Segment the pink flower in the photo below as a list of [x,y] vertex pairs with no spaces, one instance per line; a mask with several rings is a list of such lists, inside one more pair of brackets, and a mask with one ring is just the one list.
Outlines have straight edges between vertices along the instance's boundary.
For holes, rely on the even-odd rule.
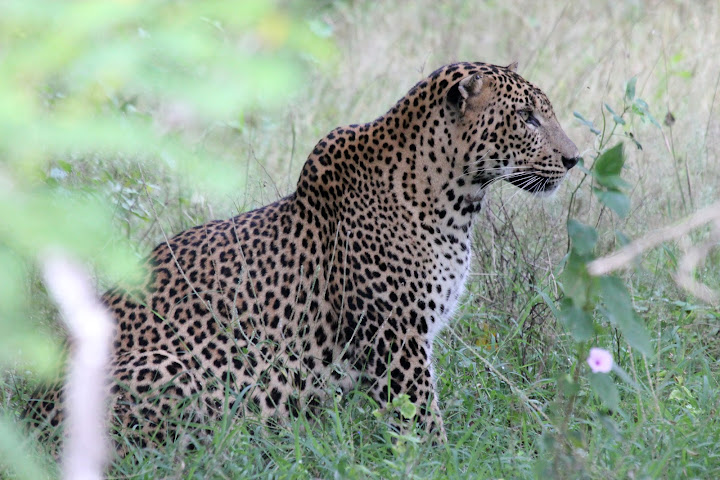
[[611,353],[606,350],[599,348],[591,348],[587,361],[593,373],[608,373],[611,371],[613,364],[613,359]]

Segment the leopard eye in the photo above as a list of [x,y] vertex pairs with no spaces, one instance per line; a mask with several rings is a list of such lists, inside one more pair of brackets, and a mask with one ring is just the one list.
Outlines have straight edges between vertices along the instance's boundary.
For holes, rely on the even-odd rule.
[[540,127],[540,123],[538,119],[534,115],[532,109],[523,109],[518,112],[525,123],[534,127]]

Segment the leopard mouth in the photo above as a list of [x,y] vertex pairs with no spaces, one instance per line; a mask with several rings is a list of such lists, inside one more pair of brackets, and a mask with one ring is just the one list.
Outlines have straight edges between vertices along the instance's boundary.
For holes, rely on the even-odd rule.
[[559,179],[553,178],[545,177],[533,172],[526,173],[520,173],[512,176],[507,179],[510,183],[521,189],[534,194],[551,193],[555,191],[560,184]]

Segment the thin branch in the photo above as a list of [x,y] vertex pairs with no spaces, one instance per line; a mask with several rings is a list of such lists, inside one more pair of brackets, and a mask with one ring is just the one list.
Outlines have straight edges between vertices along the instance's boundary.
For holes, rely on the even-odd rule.
[[43,259],[43,272],[46,285],[61,311],[63,318],[69,329],[73,345],[69,368],[65,401],[67,438],[63,456],[64,479],[98,480],[102,478],[107,455],[105,385],[111,346],[112,322],[108,313],[98,300],[84,269],[61,254],[54,254]]
[[632,242],[615,253],[605,257],[597,259],[588,264],[588,270],[590,274],[598,276],[626,268],[630,265],[635,257],[669,240],[676,240],[686,236],[692,231],[706,224],[713,222],[715,226],[710,238],[700,246],[687,248],[685,254],[679,264],[679,270],[675,277],[677,283],[697,297],[711,303],[716,303],[719,298],[718,294],[705,285],[696,281],[693,277],[692,272],[708,254],[712,248],[718,245],[720,238],[720,200],[694,213],[679,223],[661,228],[647,234],[643,237]]
[[688,245],[685,249],[685,253],[679,263],[677,272],[674,276],[675,281],[681,286],[695,296],[709,303],[714,304],[718,302],[718,294],[701,282],[697,281],[694,277],[693,273],[696,269],[709,254],[712,249],[720,243],[720,220],[714,222],[714,227],[710,237],[707,241],[697,246]]

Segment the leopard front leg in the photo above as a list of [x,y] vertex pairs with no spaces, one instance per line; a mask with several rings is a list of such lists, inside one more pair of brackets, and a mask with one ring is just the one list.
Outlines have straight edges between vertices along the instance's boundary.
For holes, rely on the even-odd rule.
[[416,415],[413,420],[423,429],[435,437],[435,441],[446,442],[447,438],[438,402],[438,398],[431,353],[431,345],[419,335],[415,336],[406,333],[400,336],[394,328],[385,326],[378,334],[375,340],[375,345],[368,358],[366,373],[371,379],[371,394],[384,410],[395,398],[405,394],[416,407]]

